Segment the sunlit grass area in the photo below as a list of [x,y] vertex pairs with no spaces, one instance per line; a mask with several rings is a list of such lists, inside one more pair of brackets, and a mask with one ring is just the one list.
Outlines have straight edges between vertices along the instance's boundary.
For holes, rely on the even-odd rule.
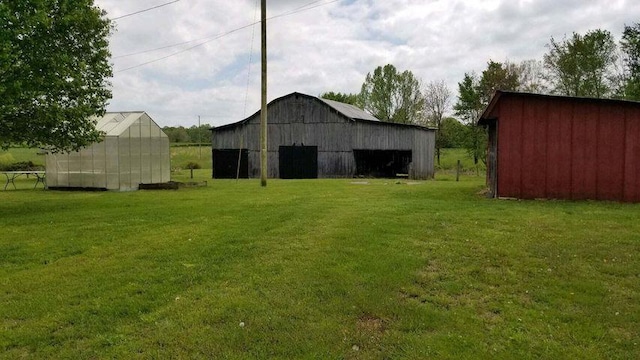
[[[447,174],[434,181],[421,182],[386,180],[270,180],[264,189],[257,180],[211,180],[209,170],[196,170],[195,180],[207,180],[207,186],[168,191],[106,192],[64,192],[20,189],[0,192],[0,304],[0,358],[364,358],[483,358],[487,359],[540,358],[639,358],[640,313],[639,206],[613,203],[546,201],[495,201],[477,195],[484,185],[483,177],[465,176],[457,183]],[[175,173],[176,180],[189,178],[188,170]]]

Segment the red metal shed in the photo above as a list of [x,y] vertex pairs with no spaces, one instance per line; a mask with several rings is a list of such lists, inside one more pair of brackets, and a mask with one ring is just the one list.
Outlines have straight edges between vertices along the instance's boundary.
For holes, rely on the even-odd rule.
[[580,98],[498,91],[478,121],[479,125],[489,127],[489,140],[487,162],[487,181],[492,197],[576,199],[590,199],[632,202],[640,202],[640,102],[606,99]]

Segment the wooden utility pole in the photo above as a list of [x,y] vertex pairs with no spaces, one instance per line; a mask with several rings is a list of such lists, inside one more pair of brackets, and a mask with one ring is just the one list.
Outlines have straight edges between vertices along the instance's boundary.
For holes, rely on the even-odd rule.
[[268,169],[267,164],[267,86],[267,39],[266,16],[266,0],[261,0],[261,74],[261,122],[260,120],[261,130],[260,134],[261,146],[260,160],[261,168],[261,186],[266,188],[267,182],[267,173]]

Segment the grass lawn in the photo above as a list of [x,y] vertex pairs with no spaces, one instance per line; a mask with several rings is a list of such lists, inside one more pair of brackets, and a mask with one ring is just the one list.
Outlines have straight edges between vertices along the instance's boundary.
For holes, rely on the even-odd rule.
[[[0,358],[137,358],[426,359],[538,359],[543,358],[640,359],[640,205],[594,202],[488,200],[477,194],[483,187],[483,177],[465,176],[457,184],[450,175],[438,175],[435,181],[413,183],[393,180],[369,180],[367,184],[356,184],[351,180],[270,180],[267,188],[260,188],[258,180],[210,180],[210,169],[195,172],[199,180],[208,180],[208,186],[174,191],[100,192],[65,192],[30,190],[26,181],[16,190],[0,192]],[[174,174],[176,180],[187,179],[188,171]]]

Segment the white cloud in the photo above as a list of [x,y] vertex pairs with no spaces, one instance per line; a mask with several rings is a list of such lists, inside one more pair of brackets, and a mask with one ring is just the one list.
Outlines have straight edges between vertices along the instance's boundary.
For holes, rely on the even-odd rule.
[[[560,39],[574,32],[582,33],[594,29],[606,29],[619,38],[625,24],[630,25],[640,20],[640,2],[628,0],[453,0],[350,0],[332,1],[268,0],[268,16],[283,14],[310,4],[319,7],[269,21],[269,99],[296,91],[316,95],[325,91],[358,92],[366,74],[381,65],[391,63],[401,70],[410,70],[424,81],[445,80],[454,92],[465,72],[481,72],[489,61],[540,59],[550,38]],[[199,39],[211,39],[208,43],[160,61],[122,72],[117,71],[182,51],[203,41],[123,58],[114,58],[113,98],[109,110],[146,110],[162,125],[194,125],[201,114],[202,121],[217,125],[240,120],[258,110],[260,100],[259,25],[239,30],[218,39],[212,38],[255,22],[259,14],[259,1],[183,0],[170,5],[119,20],[111,41],[112,55],[118,56]],[[164,3],[159,0],[125,2],[118,0],[96,0],[97,5],[108,11],[112,18]]]

